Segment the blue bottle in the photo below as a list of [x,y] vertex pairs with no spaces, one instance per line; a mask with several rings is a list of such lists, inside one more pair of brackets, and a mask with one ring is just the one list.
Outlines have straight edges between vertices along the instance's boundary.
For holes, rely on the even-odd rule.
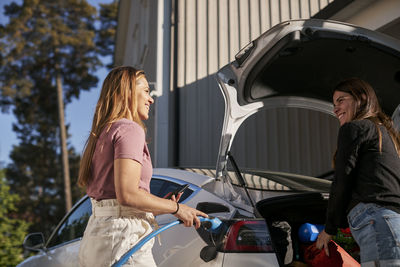
[[319,224],[303,223],[299,228],[298,234],[299,236],[300,241],[304,243],[308,243],[316,241],[317,238],[320,232],[324,229],[324,225]]

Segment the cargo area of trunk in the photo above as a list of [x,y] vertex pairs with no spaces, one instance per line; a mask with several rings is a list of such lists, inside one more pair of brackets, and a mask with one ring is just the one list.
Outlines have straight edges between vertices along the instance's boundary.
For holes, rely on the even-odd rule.
[[[304,224],[313,225],[323,227],[325,220],[328,198],[327,194],[315,193],[303,193],[287,196],[281,196],[263,200],[257,203],[256,207],[259,213],[265,220],[269,229],[272,242],[281,266],[289,266],[295,262],[305,262],[304,250],[314,242],[312,241],[304,242],[304,231],[298,232],[300,228],[304,230]],[[352,237],[347,237],[349,241],[355,243]]]

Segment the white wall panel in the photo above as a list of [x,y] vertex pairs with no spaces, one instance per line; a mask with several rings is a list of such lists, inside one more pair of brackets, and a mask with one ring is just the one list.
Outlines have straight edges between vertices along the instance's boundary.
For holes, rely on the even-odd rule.
[[300,18],[307,18],[311,17],[310,12],[311,14],[310,1],[312,0],[300,0]]
[[[268,10],[270,18],[270,27],[279,23],[283,20],[281,20],[282,15],[280,11],[280,2],[282,1],[268,1],[269,3],[269,10]],[[261,17],[263,15],[262,13]]]
[[290,1],[288,0],[284,1],[280,1],[279,4],[279,11],[281,15],[280,18],[281,22],[282,21],[290,20],[290,16],[291,14],[290,9],[290,5],[289,7]]
[[[156,30],[155,25],[150,19],[150,10],[151,8],[156,10],[157,6],[150,5],[150,3],[146,1],[139,1],[135,2],[127,1],[120,1],[120,13],[118,24],[120,34],[117,34],[116,49],[116,55],[115,62],[119,65],[133,65],[139,68],[143,68],[146,60],[151,54],[155,52],[154,46],[155,36],[150,33]],[[153,75],[155,71],[151,70]],[[148,51],[152,49],[151,53]]]
[[241,1],[239,0],[238,4],[239,10],[238,9],[239,18],[238,23],[240,26],[238,27],[239,35],[239,47],[243,47],[250,42],[250,32],[251,28],[249,15],[249,11],[250,5],[249,7],[249,2]]
[[[173,121],[173,130],[168,131],[172,140],[175,133],[178,137],[176,147],[163,144],[150,143],[150,149],[156,153],[163,149],[177,151],[177,165],[198,166],[215,166],[222,124],[224,104],[214,76],[217,70],[233,60],[236,53],[249,42],[278,23],[288,19],[309,18],[335,0],[163,0],[120,0],[119,21],[115,55],[116,65],[126,64],[144,68],[150,82],[162,88],[163,93],[171,91],[170,111],[178,107],[175,115],[160,114],[164,109],[160,108],[160,99],[156,99],[156,104],[152,111],[152,118],[148,123],[149,134],[157,132],[149,137],[159,141],[156,135],[163,135],[162,127],[155,127],[163,118],[163,124]],[[239,131],[234,150],[241,164],[251,167],[260,167],[292,171],[299,171],[305,174],[318,174],[330,168],[333,147],[335,146],[338,126],[335,120],[314,112],[299,110],[271,110],[251,118]],[[338,13],[332,19],[347,21],[374,29],[381,27],[382,31],[399,34],[395,26],[390,23],[390,29],[383,24],[390,20],[398,20],[399,0],[356,0]],[[177,36],[173,36],[172,64],[170,69],[169,63],[156,64],[159,60],[158,34],[160,22],[154,17],[159,3],[175,9],[171,13],[173,26],[168,23],[169,10],[165,9],[164,14],[166,20],[162,22],[162,31],[169,36],[168,27],[172,27]],[[157,80],[160,64],[167,77],[170,70],[172,74],[171,87]],[[168,54],[168,48],[164,47],[162,52]],[[152,147],[157,145],[157,151]],[[173,165],[173,159],[168,163]]]
[[250,40],[253,40],[259,36],[262,31],[261,30],[261,21],[260,14],[262,11],[261,4],[260,6],[260,1],[249,1],[250,6],[249,7],[249,21],[250,25],[249,26],[250,36]]
[[[264,32],[270,28],[271,28],[271,15],[269,3],[268,1],[260,1],[260,11],[259,15],[261,22],[261,32]],[[262,14],[264,15],[261,15]]]
[[[264,168],[269,170],[295,172],[312,175],[319,175],[324,173],[331,168],[332,157],[335,149],[336,138],[338,127],[338,123],[334,117],[312,111],[293,109],[277,109],[277,110],[265,112],[257,114],[250,118],[242,125],[238,132],[234,142],[232,152],[237,161],[240,166],[248,168]],[[257,131],[251,130],[255,125],[259,125]]]
[[199,63],[197,56],[197,52],[199,40],[197,38],[197,7],[194,3],[198,1],[187,1],[187,3],[185,6],[185,32],[183,37],[185,40],[185,83],[189,84],[197,80],[197,70]]
[[[197,41],[196,61],[197,63],[197,72],[196,79],[199,80],[207,76],[208,74],[207,70],[208,62],[207,57],[208,47],[208,33],[209,31],[207,17],[208,19],[208,8],[207,1],[197,1],[196,31],[197,35],[196,37]],[[203,56],[205,60],[200,60]]]
[[309,0],[310,8],[310,13],[312,14],[316,14],[320,9],[320,1],[318,0]]
[[349,5],[349,8],[337,13],[332,19],[338,20],[361,26],[370,29],[375,30],[390,23],[394,21],[398,21],[400,17],[400,0],[381,0],[377,1],[369,0],[358,0]]
[[177,47],[176,52],[177,50],[176,58],[177,56],[176,62],[177,60],[177,69],[181,72],[177,76],[177,86],[180,87],[185,85],[186,84],[185,79],[185,72],[187,71],[181,71],[186,69],[186,63],[185,65],[186,59],[185,55],[186,45],[186,40],[185,35],[186,27],[187,23],[185,23],[185,19],[186,15],[185,8],[186,8],[185,1],[181,1],[177,7],[177,11],[174,13],[178,15],[175,21],[177,25],[175,26],[177,31],[178,36],[176,45]]
[[[177,66],[177,89],[179,105],[178,126],[179,141],[178,165],[183,166],[215,167],[223,116],[224,104],[214,76],[217,70],[234,59],[235,54],[252,40],[276,24],[288,19],[307,18],[328,4],[328,0],[284,0],[278,1],[258,0],[177,0],[178,9]],[[293,110],[272,110],[255,116],[242,126],[235,141],[233,150],[242,166],[301,172],[315,175],[330,169],[332,142],[336,137],[335,132],[330,135],[318,127],[333,128],[330,124],[335,122],[324,116],[308,111]]]
[[235,54],[240,49],[239,40],[240,42],[239,36],[240,32],[239,23],[239,18],[238,1],[241,1],[239,0],[229,0],[228,3],[228,21],[229,29],[228,27],[229,37],[229,41],[228,45],[229,51],[229,58],[232,59]]
[[297,0],[291,0],[289,1],[290,7],[290,15],[291,19],[299,19],[301,17],[300,14],[300,10],[299,1]]
[[[225,65],[230,60],[229,47],[230,42],[229,41],[229,26],[228,22],[229,16],[228,17],[229,12],[225,12],[229,9],[227,7],[228,5],[228,1],[230,0],[220,0],[215,2],[219,3],[218,4],[218,23],[216,27],[218,31],[218,37],[217,35],[218,44],[217,51],[219,60],[218,63],[218,69]],[[210,47],[211,50],[215,49],[215,47]]]
[[207,21],[207,64],[208,62],[207,71],[207,75],[210,73],[214,73],[218,71],[219,67],[219,50],[218,46],[219,46],[220,31],[220,27],[217,27],[219,19],[218,12],[218,1],[212,0],[207,0],[207,14],[209,19]]

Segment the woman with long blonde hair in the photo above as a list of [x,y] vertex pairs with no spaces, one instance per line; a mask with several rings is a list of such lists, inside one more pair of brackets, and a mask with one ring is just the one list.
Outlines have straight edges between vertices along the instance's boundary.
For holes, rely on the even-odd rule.
[[[154,101],[149,94],[150,90],[144,72],[128,66],[115,67],[105,78],[95,111],[91,131],[86,144],[81,161],[78,182],[79,186],[86,187],[86,191],[92,202],[92,214],[90,218],[81,243],[79,254],[79,261],[81,266],[110,266],[118,260],[140,239],[150,233],[155,222],[154,215],[171,213],[182,221],[186,227],[194,226],[199,228],[200,222],[197,216],[208,217],[204,213],[183,204],[178,204],[179,197],[172,196],[172,200],[160,198],[151,194],[149,186],[152,174],[152,164],[146,141],[146,133],[143,121],[148,119],[150,106]],[[149,241],[123,266],[156,266],[151,252],[153,241]]]

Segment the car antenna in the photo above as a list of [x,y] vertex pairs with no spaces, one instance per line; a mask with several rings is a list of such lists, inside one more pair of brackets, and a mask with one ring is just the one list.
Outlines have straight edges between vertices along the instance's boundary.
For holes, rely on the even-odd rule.
[[228,156],[228,157],[231,162],[237,177],[239,181],[240,185],[245,191],[248,198],[253,208],[255,209],[255,206],[250,195],[246,186],[245,180],[244,179],[233,157],[233,156],[229,150],[227,154]]

